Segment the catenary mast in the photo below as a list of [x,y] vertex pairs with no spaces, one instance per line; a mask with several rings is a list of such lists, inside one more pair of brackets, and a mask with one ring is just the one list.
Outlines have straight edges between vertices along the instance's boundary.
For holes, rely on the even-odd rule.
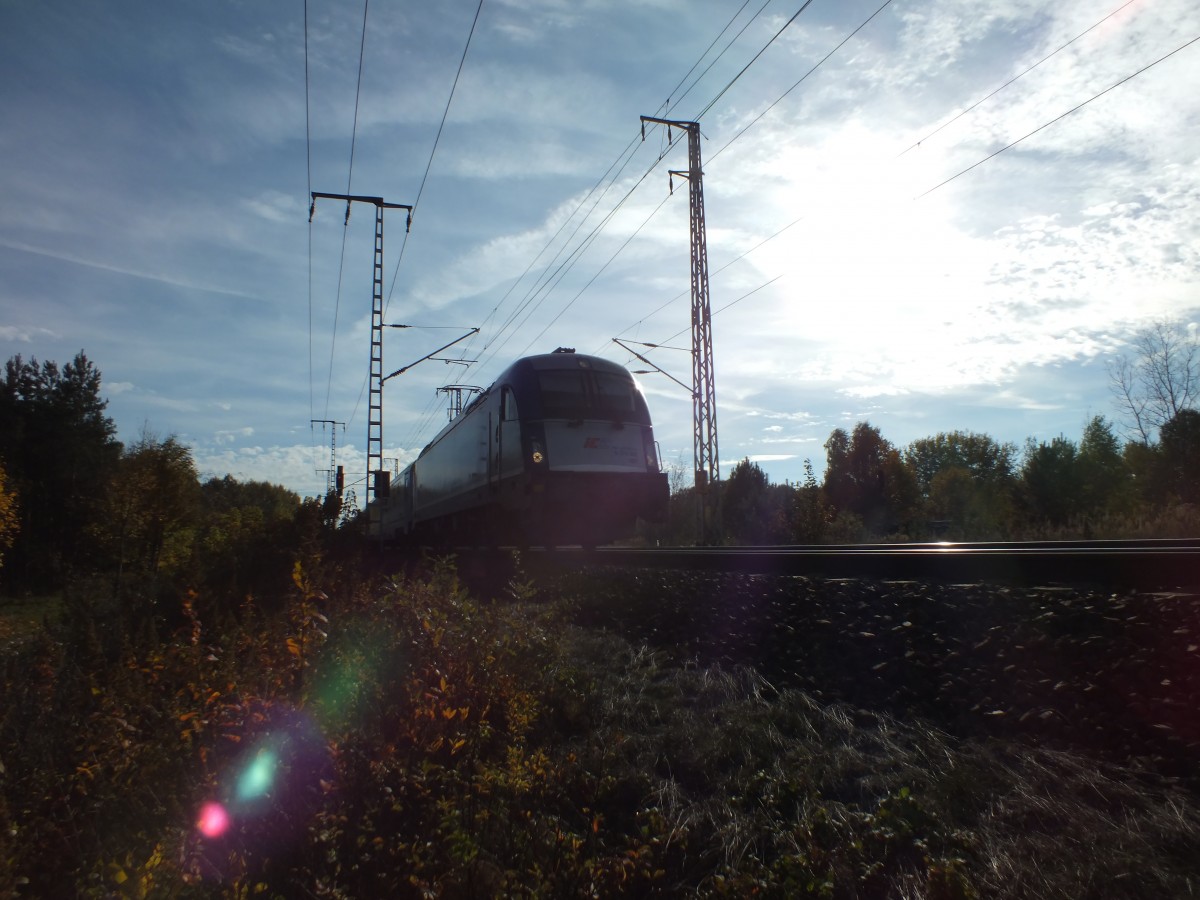
[[363,202],[373,204],[376,210],[372,316],[371,324],[367,454],[367,472],[365,496],[368,504],[376,491],[376,479],[383,485],[385,477],[382,462],[382,395],[383,373],[382,368],[383,288],[383,218],[385,209],[403,209],[407,211],[407,227],[411,227],[413,206],[385,202],[381,197],[313,192],[310,210],[310,222],[318,198],[346,200],[346,220],[348,224],[351,202]]
[[669,144],[671,129],[676,128],[686,132],[688,137],[689,167],[686,171],[670,170],[670,177],[684,177],[689,183],[691,282],[692,385],[693,397],[693,442],[698,535],[698,542],[705,545],[714,539],[719,515],[719,467],[712,337],[699,123],[641,116],[643,141],[645,136],[645,123],[649,122],[667,126]]

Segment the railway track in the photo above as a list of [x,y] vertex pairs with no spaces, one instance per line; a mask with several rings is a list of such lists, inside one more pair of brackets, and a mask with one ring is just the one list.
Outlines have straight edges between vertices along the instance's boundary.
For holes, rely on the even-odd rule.
[[856,578],[930,580],[955,583],[1060,584],[1086,585],[1102,589],[1129,589],[1147,591],[1200,591],[1200,539],[1164,539],[1158,540],[991,543],[918,543],[908,544],[768,546],[760,547],[560,548],[551,552],[534,550],[533,557],[552,567],[600,565],[750,574]]

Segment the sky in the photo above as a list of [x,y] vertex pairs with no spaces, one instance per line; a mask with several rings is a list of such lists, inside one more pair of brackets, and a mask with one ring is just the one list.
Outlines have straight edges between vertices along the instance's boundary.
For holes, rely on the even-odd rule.
[[[365,4],[338,0],[217,0],[195,3],[0,0],[0,354],[66,362],[82,349],[103,373],[102,390],[122,441],[173,435],[190,447],[201,475],[270,481],[305,495],[322,495],[333,457],[353,484],[365,470],[375,207],[320,200],[309,222],[310,192],[351,193],[415,207],[409,232],[402,209],[384,212],[385,323],[383,351],[384,373],[407,366],[476,327],[480,332],[384,384],[384,464],[405,465],[447,420],[445,384],[488,385],[516,358],[565,346],[648,370],[612,339],[670,346],[637,350],[682,382],[690,381],[690,254],[688,183],[667,173],[689,168],[686,135],[640,124],[640,115],[700,122],[719,450],[722,471],[749,457],[775,482],[802,480],[807,458],[821,474],[829,432],[867,421],[896,447],[948,430],[983,432],[1004,443],[1078,436],[1093,415],[1117,419],[1107,368],[1150,322],[1200,323],[1200,42],[1200,6],[1190,0],[747,0],[378,0]],[[692,397],[669,377],[640,373],[665,463],[692,468]]]

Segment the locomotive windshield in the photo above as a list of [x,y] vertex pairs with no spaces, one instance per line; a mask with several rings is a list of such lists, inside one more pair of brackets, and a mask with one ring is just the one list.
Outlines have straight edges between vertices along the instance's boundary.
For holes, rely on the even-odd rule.
[[650,424],[649,413],[642,395],[632,379],[616,374],[581,369],[541,370],[538,375],[544,417],[574,419],[601,418]]

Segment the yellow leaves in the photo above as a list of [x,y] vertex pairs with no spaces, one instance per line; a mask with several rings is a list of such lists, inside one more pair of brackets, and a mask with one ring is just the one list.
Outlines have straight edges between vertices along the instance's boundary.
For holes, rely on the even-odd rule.
[[309,587],[309,583],[301,562],[298,559],[293,565],[292,579],[295,586],[303,593],[307,595]]
[[421,622],[422,628],[430,637],[431,644],[435,650],[440,647],[444,634],[444,629],[439,626],[435,626],[428,617],[423,617]]
[[302,656],[302,649],[298,641],[294,638],[289,637],[286,641],[286,645],[289,653],[297,657]]
[[162,846],[157,844],[147,859],[139,865],[134,863],[132,854],[126,855],[122,861],[113,860],[100,866],[105,877],[115,888],[114,895],[130,898],[146,898],[154,892],[155,884],[155,872],[163,863]]

